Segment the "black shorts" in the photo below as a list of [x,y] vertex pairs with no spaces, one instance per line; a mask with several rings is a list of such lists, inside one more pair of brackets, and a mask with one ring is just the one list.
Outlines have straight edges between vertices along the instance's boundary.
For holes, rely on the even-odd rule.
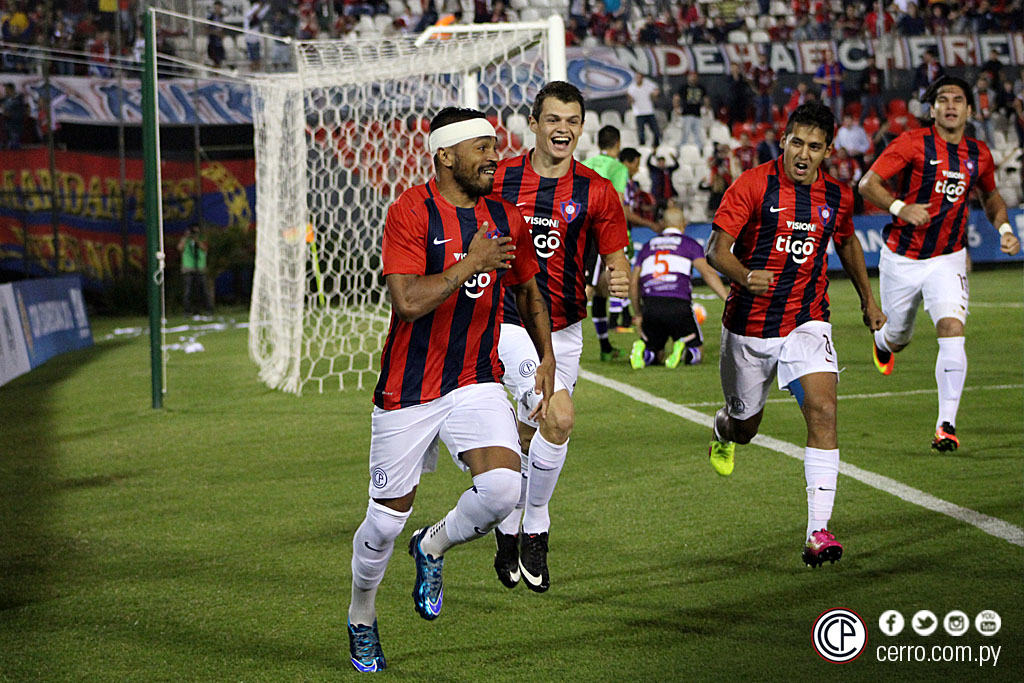
[[701,347],[703,342],[701,330],[694,317],[690,300],[668,297],[644,297],[642,308],[642,326],[641,331],[646,341],[648,349],[654,351],[663,350],[669,338],[676,340],[692,335],[694,336],[685,343],[689,347]]

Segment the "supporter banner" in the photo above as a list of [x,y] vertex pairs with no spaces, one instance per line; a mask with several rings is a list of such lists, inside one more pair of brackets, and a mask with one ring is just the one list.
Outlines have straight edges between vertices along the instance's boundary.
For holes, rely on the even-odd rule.
[[[1024,250],[1013,257],[1005,254],[999,248],[1000,240],[998,234],[981,210],[972,210],[969,215],[968,234],[968,248],[971,260],[975,263],[1012,262],[1024,261]],[[891,219],[886,215],[860,215],[854,217],[854,228],[863,248],[867,268],[878,268],[880,249],[884,247],[883,228]],[[712,228],[711,223],[693,223],[686,227],[685,234],[706,247]],[[1009,219],[1018,236],[1024,235],[1024,209],[1009,209]],[[647,228],[632,228],[631,235],[636,249],[655,234]],[[843,269],[830,241],[828,249],[829,258],[828,269],[832,271]]]
[[[126,193],[121,202],[118,158],[85,153],[57,151],[56,156],[57,245],[61,272],[76,272],[84,276],[86,286],[97,287],[123,270],[143,272],[145,267],[145,237],[142,160],[129,158],[126,163]],[[0,157],[0,267],[36,276],[51,273],[55,249],[51,207],[52,181],[45,149],[5,151]],[[201,163],[201,208],[204,223],[223,226],[238,225],[251,230],[255,219],[255,161],[249,159]],[[175,239],[196,218],[195,193],[195,168],[192,162],[165,161],[162,165],[164,227],[168,243],[165,247],[169,262],[176,263]]]
[[[862,71],[880,50],[879,40],[817,41],[678,46],[567,48],[569,80],[582,89],[587,98],[618,97],[624,95],[636,71],[653,76],[681,76],[693,70],[705,75],[728,75],[730,62],[756,63],[758,52],[767,51],[770,66],[777,73],[813,74],[821,63],[826,49],[831,48],[846,70]],[[1005,34],[928,36],[887,39],[892,44],[893,68],[910,70],[922,63],[925,50],[936,48],[944,66],[979,66],[987,60],[992,49],[997,50],[1004,64],[1024,64],[1024,33]]]
[[[832,48],[846,70],[862,71],[880,48],[877,40],[846,40],[679,46],[567,48],[568,78],[590,98],[623,97],[635,70],[653,76],[680,76],[691,70],[707,75],[726,75],[731,61],[753,64],[760,50],[767,50],[771,67],[778,73],[813,74],[821,62],[825,48]],[[212,80],[172,79],[159,81],[160,120],[164,124],[191,124],[198,120],[201,125],[252,123],[250,87],[242,83]],[[67,76],[50,78],[50,93],[57,122],[116,124],[120,120],[133,125],[141,124],[141,91],[139,81],[126,78],[123,90],[115,79]],[[924,51],[936,47],[945,66],[978,66],[987,60],[991,50],[996,49],[1005,64],[1024,64],[1024,33],[926,36],[890,38],[895,69],[914,69],[923,61]],[[46,91],[42,77],[6,74],[3,80],[14,83],[31,105],[33,116],[37,116],[40,95]],[[508,87],[490,89],[486,75],[480,86],[480,102],[499,101]],[[230,10],[236,6],[230,2],[225,6]]]
[[4,340],[0,344],[0,385],[38,366],[51,358],[62,353],[91,346],[93,342],[91,330],[83,299],[81,280],[79,276],[64,276],[55,278],[31,279],[0,286],[0,315],[2,319]]
[[[56,76],[50,78],[50,93],[54,118],[59,123],[116,124],[121,120],[130,125],[140,125],[142,121],[142,94],[139,80],[123,79],[123,89],[116,79],[105,79],[96,77]],[[161,79],[159,83],[159,114],[161,124],[194,124],[198,115],[199,124],[246,124],[252,122],[251,105],[251,90],[247,84],[225,81],[182,79]],[[47,90],[42,76],[3,74],[3,81],[15,84],[16,89],[25,96],[33,117],[38,118],[40,98]]]

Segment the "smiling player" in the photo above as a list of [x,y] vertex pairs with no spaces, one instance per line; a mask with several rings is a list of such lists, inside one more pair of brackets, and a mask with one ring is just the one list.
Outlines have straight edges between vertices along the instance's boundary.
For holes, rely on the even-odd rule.
[[[931,85],[924,100],[933,107],[934,125],[905,133],[888,146],[859,183],[862,194],[868,201],[891,212],[895,220],[884,228],[885,248],[880,250],[880,299],[889,321],[874,334],[874,364],[884,376],[892,373],[895,355],[911,341],[918,305],[922,300],[935,325],[939,345],[935,368],[939,404],[932,449],[951,452],[959,447],[955,424],[967,367],[964,328],[968,307],[967,249],[969,197],[976,188],[989,221],[998,227],[1001,251],[1013,255],[1021,246],[1008,221],[1006,206],[995,185],[993,157],[984,142],[965,136],[965,128],[973,107],[970,85],[958,78],[944,75]],[[900,194],[904,199],[897,199],[884,187],[882,182],[901,174]]]
[[627,297],[629,265],[624,253],[628,240],[625,218],[619,196],[608,181],[576,161],[572,156],[582,132],[585,106],[581,92],[569,83],[554,80],[539,91],[533,104],[529,124],[536,137],[535,150],[499,163],[494,182],[494,195],[517,205],[530,226],[540,272],[535,277],[550,311],[556,368],[555,388],[546,413],[538,422],[531,416],[536,400],[534,373],[538,356],[508,296],[506,300],[498,353],[506,369],[503,381],[518,404],[519,432],[525,459],[522,465],[525,489],[516,510],[495,529],[497,545],[495,569],[501,583],[514,588],[521,576],[531,590],[545,592],[550,584],[547,558],[550,521],[548,505],[565,460],[569,437],[574,425],[574,408],[571,395],[577,380],[582,344],[581,322],[586,316],[584,257],[589,248],[595,248],[610,270],[609,283],[612,295]]
[[832,342],[827,293],[827,246],[830,239],[860,298],[865,325],[875,331],[886,321],[871,292],[861,246],[852,229],[853,191],[818,168],[830,152],[835,129],[833,112],[819,103],[798,106],[788,120],[782,141],[783,157],[744,172],[726,192],[714,219],[706,260],[733,281],[723,316],[720,373],[725,403],[715,417],[708,459],[716,472],[726,477],[733,472],[735,443],[746,444],[756,435],[773,378],[794,395],[805,417],[807,437],[804,459],[808,516],[802,560],[811,567],[839,560],[844,549],[828,529],[835,496],[839,461],[836,422],[838,363]]
[[435,467],[439,440],[443,440],[457,465],[472,474],[472,483],[445,518],[412,534],[408,549],[415,561],[414,608],[426,620],[437,618],[442,608],[444,554],[452,547],[482,537],[511,512],[520,494],[520,460],[515,418],[500,383],[502,371],[495,345],[504,293],[510,287],[536,353],[542,358],[536,373],[537,413],[544,415],[555,378],[547,308],[535,282],[537,267],[526,224],[513,205],[489,197],[497,164],[495,130],[480,111],[448,107],[431,120],[428,142],[437,175],[426,184],[409,188],[388,209],[383,235],[382,268],[392,304],[391,322],[381,357],[381,374],[374,392],[369,464],[369,502],[365,518],[353,536],[352,595],[348,616],[351,664],[362,673],[386,668],[377,627],[375,598],[397,538],[410,515],[421,473]]

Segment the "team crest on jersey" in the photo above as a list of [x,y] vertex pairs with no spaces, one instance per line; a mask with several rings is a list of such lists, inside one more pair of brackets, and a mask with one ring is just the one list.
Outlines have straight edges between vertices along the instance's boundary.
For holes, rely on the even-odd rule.
[[975,163],[972,159],[965,160],[965,166],[969,174],[973,175],[975,170]]
[[821,224],[823,228],[827,228],[829,223],[834,216],[835,210],[828,205],[817,206],[818,213],[821,220]]
[[569,201],[561,202],[560,206],[560,210],[563,217],[569,223],[577,217],[581,208],[580,204],[570,199]]

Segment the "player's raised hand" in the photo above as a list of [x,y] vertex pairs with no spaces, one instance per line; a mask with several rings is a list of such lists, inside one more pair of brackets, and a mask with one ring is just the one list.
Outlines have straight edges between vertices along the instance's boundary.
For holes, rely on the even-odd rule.
[[929,222],[931,218],[928,209],[928,205],[922,204],[907,204],[899,211],[899,217],[915,226],[919,226],[924,225]]
[[515,257],[514,251],[515,247],[510,236],[500,235],[491,239],[487,234],[490,230],[489,223],[484,220],[472,239],[467,252],[467,259],[472,259],[476,266],[475,271],[479,273],[489,272],[494,270],[511,268],[511,262]]
[[774,275],[771,271],[765,270],[752,270],[747,273],[745,284],[743,283],[747,290],[756,295],[766,293],[774,280]]
[[1008,232],[1000,236],[1000,250],[1009,255],[1016,255],[1020,249],[1020,242],[1016,235],[1011,232]]
[[621,298],[629,298],[629,274],[627,270],[617,269],[614,265],[608,264],[608,274],[609,292],[611,296]]

